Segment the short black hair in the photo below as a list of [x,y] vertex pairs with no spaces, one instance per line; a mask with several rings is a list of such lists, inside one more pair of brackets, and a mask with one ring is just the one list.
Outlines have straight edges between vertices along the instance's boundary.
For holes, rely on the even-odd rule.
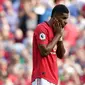
[[57,5],[53,8],[51,16],[52,17],[55,15],[53,14],[62,13],[60,14],[65,13],[69,13],[69,12],[68,8],[64,5],[62,4],[58,4],[60,5]]

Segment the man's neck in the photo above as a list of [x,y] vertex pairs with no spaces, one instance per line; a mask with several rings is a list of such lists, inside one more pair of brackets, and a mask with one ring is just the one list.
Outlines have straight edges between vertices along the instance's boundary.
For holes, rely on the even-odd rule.
[[47,20],[48,25],[52,28],[53,28],[53,23],[51,18],[48,22]]
[[54,33],[53,24],[53,20],[51,18],[49,21],[47,21],[48,24],[53,30]]

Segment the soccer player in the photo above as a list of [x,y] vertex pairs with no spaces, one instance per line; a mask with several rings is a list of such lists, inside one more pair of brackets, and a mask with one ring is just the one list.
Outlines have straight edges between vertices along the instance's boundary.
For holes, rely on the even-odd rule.
[[65,5],[59,4],[61,5],[57,5],[53,8],[52,12],[51,19],[48,21],[43,22],[37,25],[36,29],[34,30],[33,41],[33,65],[32,80],[32,85],[58,85],[58,72],[57,61],[57,57],[61,59],[63,58],[65,51],[63,44],[62,37],[63,30],[65,25],[67,24],[67,20],[69,15],[69,11]]

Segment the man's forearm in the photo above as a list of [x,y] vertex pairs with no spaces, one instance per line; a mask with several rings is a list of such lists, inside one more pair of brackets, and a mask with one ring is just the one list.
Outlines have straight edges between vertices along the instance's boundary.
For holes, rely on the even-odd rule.
[[57,50],[56,51],[57,57],[61,59],[61,57],[62,59],[65,53],[65,49],[63,43],[63,41],[58,41],[57,44]]

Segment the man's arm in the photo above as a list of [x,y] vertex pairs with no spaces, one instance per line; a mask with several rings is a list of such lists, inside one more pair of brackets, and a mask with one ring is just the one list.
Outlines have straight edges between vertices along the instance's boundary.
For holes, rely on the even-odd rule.
[[58,58],[62,59],[63,58],[65,53],[65,49],[63,43],[63,41],[58,41],[57,44],[57,48],[56,53]]
[[52,50],[56,44],[59,40],[62,35],[62,26],[59,21],[55,21],[57,22],[52,24],[54,35],[54,37],[51,42],[48,43],[48,45],[40,45],[39,43],[39,49],[42,56],[47,56]]
[[43,45],[39,44],[38,46],[41,54],[43,56],[47,56],[51,51],[56,44],[59,40],[61,36],[61,34],[59,32],[58,35],[57,33],[51,42],[50,41],[48,45]]

